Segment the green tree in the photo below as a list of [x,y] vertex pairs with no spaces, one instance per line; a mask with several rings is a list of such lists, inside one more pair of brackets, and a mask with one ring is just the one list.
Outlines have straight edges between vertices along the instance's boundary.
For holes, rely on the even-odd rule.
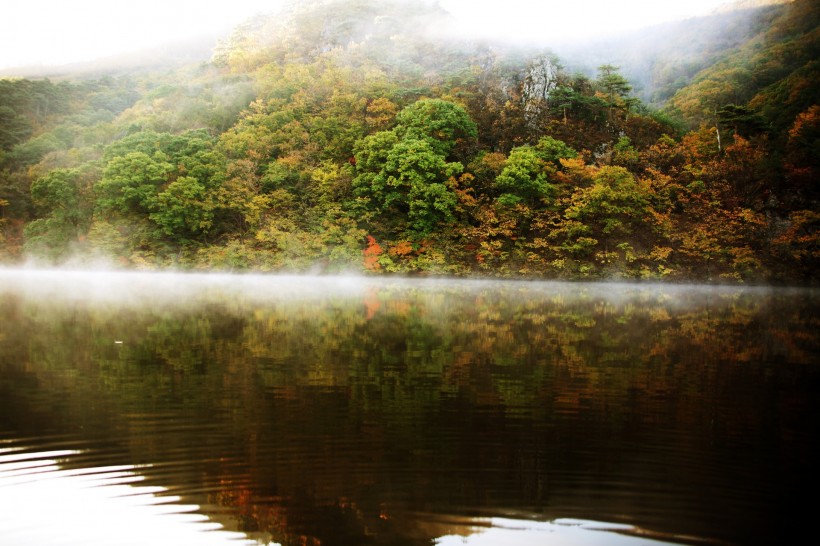
[[410,138],[399,139],[392,131],[373,135],[364,139],[356,149],[358,175],[353,180],[354,195],[363,201],[365,210],[374,211],[399,230],[406,229],[418,236],[429,234],[441,223],[452,221],[457,201],[449,180],[463,171],[461,163],[449,162],[433,148],[428,139]]
[[95,188],[99,196],[98,204],[105,210],[113,210],[123,213],[132,213],[146,215],[152,211],[161,186],[167,183],[174,168],[167,155],[159,151],[150,156],[143,151],[135,151],[114,158],[106,165],[102,178]]
[[90,217],[83,195],[81,172],[77,169],[59,169],[50,172],[33,183],[31,188],[32,198],[40,217],[29,223],[24,232],[26,240],[25,248],[27,252],[51,259],[59,259],[65,257],[74,250],[73,245],[77,243],[86,230]]
[[550,136],[541,137],[535,146],[526,145],[513,148],[502,170],[496,179],[494,184],[496,191],[500,192],[499,202],[508,206],[524,202],[530,205],[537,205],[542,199],[555,197],[556,189],[552,180],[559,169],[561,159],[572,159],[577,157],[577,152],[563,142]]
[[728,104],[718,109],[716,112],[717,121],[720,128],[725,131],[729,129],[735,134],[747,138],[761,133],[765,131],[765,122],[762,116],[749,107],[732,104]]
[[397,124],[396,131],[400,138],[418,138],[426,140],[436,153],[447,158],[454,156],[461,157],[470,144],[477,138],[477,128],[464,108],[454,103],[439,99],[422,99],[403,109],[396,117]]
[[578,157],[577,151],[562,141],[549,136],[543,136],[536,145],[535,149],[539,157],[544,161],[558,167],[561,159],[573,159]]
[[598,67],[598,76],[596,83],[606,96],[611,105],[615,103],[617,99],[621,99],[629,95],[632,88],[627,79],[618,72],[621,67],[605,64]]
[[541,199],[547,197],[552,193],[554,188],[548,182],[548,169],[547,164],[533,147],[526,145],[515,148],[511,151],[504,168],[495,180],[495,188],[501,194],[498,199],[500,203],[508,206],[523,202],[535,204]]
[[203,232],[207,232],[213,224],[213,204],[209,202],[207,188],[194,177],[182,176],[173,181],[160,193],[155,198],[149,218],[158,224],[165,235],[177,237],[187,234],[194,235]]
[[615,111],[621,111],[627,115],[631,109],[637,104],[637,100],[629,97],[632,87],[627,80],[618,71],[620,68],[612,65],[606,64],[598,68],[599,73],[596,83],[604,96],[608,104],[609,120],[612,123],[615,119]]
[[0,150],[10,150],[17,144],[26,140],[32,134],[32,127],[28,119],[18,113],[12,107],[5,105],[0,105]]
[[405,108],[397,116],[397,126],[392,130],[379,132],[358,141],[354,147],[356,175],[352,183],[358,211],[378,215],[389,231],[408,232],[408,236],[419,237],[432,233],[439,224],[453,221],[457,200],[451,179],[464,171],[461,163],[448,160],[458,148],[476,137],[476,127],[463,108],[453,103],[437,99],[422,99]]
[[579,264],[579,271],[606,271],[614,268],[624,271],[635,271],[649,255],[660,233],[658,219],[651,205],[651,193],[648,187],[638,181],[623,167],[604,166],[595,173],[592,186],[577,189],[568,201],[561,220],[550,235],[558,244],[559,254]]

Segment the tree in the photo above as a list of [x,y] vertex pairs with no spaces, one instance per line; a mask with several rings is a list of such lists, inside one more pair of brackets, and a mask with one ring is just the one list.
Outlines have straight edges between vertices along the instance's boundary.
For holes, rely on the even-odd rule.
[[113,158],[106,166],[102,178],[96,187],[99,198],[98,203],[103,210],[114,210],[120,213],[133,213],[146,216],[153,208],[161,186],[167,183],[174,168],[166,154],[157,152],[150,156],[144,152],[138,151]]
[[717,121],[720,127],[724,129],[731,129],[733,134],[747,138],[761,133],[765,131],[765,122],[762,116],[749,107],[729,104],[717,109],[716,113]]
[[15,111],[12,107],[5,105],[0,105],[0,150],[10,150],[17,144],[24,141],[31,135],[32,131],[31,123],[23,116]]
[[77,169],[58,169],[50,172],[33,183],[31,189],[33,201],[41,217],[28,224],[24,232],[26,239],[25,248],[27,252],[52,259],[64,258],[73,250],[72,245],[76,243],[85,232],[91,217],[83,196],[81,172]]
[[632,88],[628,81],[618,71],[620,68],[612,65],[606,64],[598,68],[599,73],[596,83],[603,94],[608,104],[609,118],[610,122],[614,121],[614,114],[615,110],[622,110],[628,115],[630,109],[636,104],[637,100],[629,98],[629,94]]
[[209,201],[206,187],[195,178],[188,176],[182,176],[173,181],[160,193],[156,196],[152,207],[154,211],[149,214],[149,218],[158,224],[165,235],[177,238],[187,235],[195,235],[209,230],[213,224],[213,203]]
[[433,147],[428,139],[410,138],[399,139],[393,132],[383,132],[367,137],[356,147],[357,167],[358,174],[353,181],[353,190],[365,211],[375,212],[399,230],[406,228],[417,236],[427,235],[441,222],[451,222],[457,200],[449,182],[450,178],[461,173],[464,167],[459,163],[448,163]]
[[508,206],[523,202],[535,205],[540,199],[548,197],[554,189],[548,182],[548,169],[547,164],[539,155],[535,148],[526,145],[515,148],[511,151],[504,168],[495,180],[495,188],[501,194],[497,200],[501,203]]
[[618,71],[620,67],[607,64],[598,67],[598,76],[596,83],[606,96],[610,104],[615,104],[616,100],[626,97],[632,89],[628,81]]
[[659,235],[659,220],[651,205],[651,193],[646,185],[638,181],[623,167],[604,166],[594,174],[592,186],[577,189],[567,202],[562,218],[549,236],[558,243],[557,249],[562,256],[579,264],[579,271],[604,271],[612,269],[636,273],[650,261],[651,253]]
[[444,100],[422,99],[405,108],[397,116],[397,126],[392,130],[379,132],[358,141],[354,147],[356,176],[353,180],[353,192],[357,200],[356,208],[365,213],[376,214],[394,230],[402,231],[407,230],[408,236],[421,237],[430,233],[440,224],[453,221],[457,200],[451,179],[464,171],[461,163],[448,161],[449,156],[476,136],[476,126],[462,107]]
[[120,224],[125,228],[131,224],[149,227],[154,233],[148,237],[155,242],[162,239],[175,244],[203,237],[215,229],[226,229],[228,226],[216,226],[221,216],[240,205],[227,198],[224,189],[227,176],[227,160],[221,151],[214,148],[214,139],[198,130],[177,135],[147,132],[133,135],[115,143],[106,151],[107,161],[101,179],[96,185],[98,221]]
[[508,206],[523,202],[531,206],[537,206],[542,199],[554,197],[555,187],[551,181],[558,170],[562,168],[560,160],[577,158],[577,152],[563,142],[552,137],[546,136],[541,138],[535,146],[526,145],[514,148],[510,153],[503,169],[496,178],[494,186],[496,191],[500,192],[499,202]]
[[790,197],[792,201],[811,202],[817,199],[820,192],[817,182],[820,171],[820,105],[814,105],[796,117],[788,133],[788,138],[785,149],[786,153],[785,164],[787,176],[793,188]]
[[399,138],[417,138],[426,140],[436,153],[446,158],[463,156],[467,148],[477,136],[477,128],[464,108],[454,103],[439,99],[422,99],[403,109],[396,117],[397,124],[396,133]]

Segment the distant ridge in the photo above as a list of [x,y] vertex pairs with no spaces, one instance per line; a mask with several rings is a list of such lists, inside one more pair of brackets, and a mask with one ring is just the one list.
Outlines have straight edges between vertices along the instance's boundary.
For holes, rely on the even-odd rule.
[[612,64],[620,66],[624,74],[634,86],[636,94],[648,105],[660,108],[679,90],[690,84],[699,72],[766,31],[775,17],[782,13],[793,0],[740,0],[721,6],[710,14],[657,25],[594,42],[557,48],[556,52],[572,69],[592,74],[600,64]]
[[94,77],[126,72],[142,72],[163,69],[171,69],[190,64],[210,61],[214,48],[221,34],[204,34],[198,37],[176,42],[170,42],[154,47],[99,58],[93,60],[57,65],[31,65],[0,69],[0,78],[43,78]]
[[794,0],[736,0],[733,2],[723,4],[714,9],[712,13],[723,13],[745,9],[753,9],[773,5],[779,5],[793,3]]

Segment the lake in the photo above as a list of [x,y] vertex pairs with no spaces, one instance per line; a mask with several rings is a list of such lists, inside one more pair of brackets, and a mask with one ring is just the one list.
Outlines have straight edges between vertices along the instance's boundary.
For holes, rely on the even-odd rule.
[[244,544],[320,545],[675,544],[780,544],[813,529],[814,505],[803,498],[816,494],[820,428],[820,299],[814,289],[344,277],[20,270],[0,269],[0,544],[7,545]]

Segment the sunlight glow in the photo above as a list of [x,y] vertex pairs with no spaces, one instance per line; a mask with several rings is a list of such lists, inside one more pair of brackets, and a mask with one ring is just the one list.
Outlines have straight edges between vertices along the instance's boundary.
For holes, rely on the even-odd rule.
[[578,0],[574,2],[533,2],[529,0],[506,0],[502,2],[482,2],[478,6],[469,0],[440,0],[441,5],[464,22],[464,27],[483,35],[515,40],[550,44],[556,41],[568,41],[578,39],[593,39],[666,22],[708,14],[728,0],[693,0],[685,1],[673,0],[660,2],[656,0]]
[[138,2],[110,2],[103,0],[28,0],[24,2],[4,3],[0,11],[0,68],[24,65],[56,65],[91,60],[153,47],[177,43],[204,35],[226,35],[232,27],[256,13],[272,11],[279,5],[279,0],[234,0],[227,2],[212,0],[142,0]]
[[[0,10],[0,68],[28,65],[57,65],[90,60],[175,43],[206,35],[213,37],[227,34],[231,28],[255,14],[276,11],[284,0],[234,0],[227,2],[216,0],[144,0],[134,3],[114,3],[103,0],[28,0],[24,2],[6,2]],[[578,0],[574,2],[536,2],[529,0],[482,1],[468,0],[438,0],[441,5],[457,17],[465,33],[546,43],[558,40],[592,38],[671,20],[706,14],[727,0],[658,1],[654,0]]]

